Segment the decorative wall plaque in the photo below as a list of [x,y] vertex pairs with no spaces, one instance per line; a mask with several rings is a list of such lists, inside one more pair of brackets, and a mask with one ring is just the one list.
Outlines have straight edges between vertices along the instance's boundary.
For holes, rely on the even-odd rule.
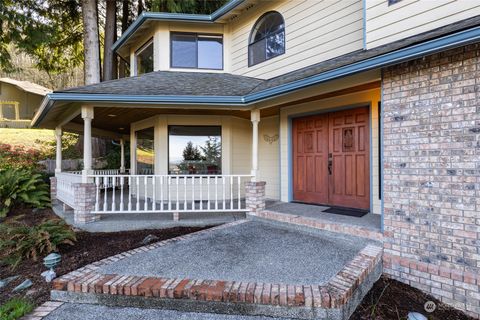
[[271,136],[270,136],[266,134],[264,134],[264,140],[270,144],[272,144],[274,142],[278,140],[279,136],[278,134]]

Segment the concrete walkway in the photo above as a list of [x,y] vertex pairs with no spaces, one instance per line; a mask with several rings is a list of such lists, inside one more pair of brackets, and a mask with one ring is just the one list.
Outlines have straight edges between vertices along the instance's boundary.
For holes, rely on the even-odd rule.
[[142,308],[122,307],[110,307],[99,305],[85,304],[65,303],[45,317],[42,320],[128,320],[217,320],[280,320],[280,318],[232,315],[208,313],[183,312],[172,310]]
[[201,235],[129,257],[103,267],[98,272],[106,274],[120,274],[125,275],[196,279],[219,279],[227,281],[268,282],[275,283],[308,284],[312,283],[323,284],[333,276],[362,249],[367,245],[368,240],[350,236],[325,232],[311,233],[261,222],[252,221]]
[[245,213],[236,213],[232,212],[226,213],[205,213],[207,212],[180,213],[178,221],[174,221],[172,213],[154,213],[148,212],[142,213],[114,214],[102,215],[101,220],[94,223],[84,224],[78,224],[74,222],[73,211],[64,211],[62,205],[55,205],[52,210],[70,225],[82,230],[90,232],[112,232],[127,231],[149,229],[163,229],[181,226],[198,227],[217,225],[234,221],[240,220],[245,218]]
[[381,273],[382,248],[380,243],[368,239],[321,230],[307,229],[293,225],[288,226],[270,221],[241,220],[234,222],[159,242],[110,257],[86,266],[54,280],[51,298],[61,302],[96,304],[112,307],[149,308],[175,310],[187,312],[240,315],[234,318],[241,320],[243,316],[263,316],[305,319],[347,320]]
[[380,231],[381,227],[381,215],[369,213],[361,217],[355,217],[337,214],[327,213],[323,211],[331,207],[297,203],[279,202],[269,202],[266,207],[267,210],[281,213],[290,214],[307,218],[311,218],[322,221],[355,226],[361,227],[377,231]]

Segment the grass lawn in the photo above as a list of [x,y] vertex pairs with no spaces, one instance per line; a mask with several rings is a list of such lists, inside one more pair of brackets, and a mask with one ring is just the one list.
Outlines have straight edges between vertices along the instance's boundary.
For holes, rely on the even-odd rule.
[[42,146],[36,142],[37,140],[46,141],[55,141],[54,131],[46,129],[20,129],[4,128],[0,128],[0,143],[6,143],[6,144],[22,146],[29,148],[39,149]]

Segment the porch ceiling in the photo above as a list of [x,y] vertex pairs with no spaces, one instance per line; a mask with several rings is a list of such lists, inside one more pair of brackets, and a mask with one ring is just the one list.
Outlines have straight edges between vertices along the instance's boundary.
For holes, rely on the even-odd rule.
[[[139,121],[158,115],[167,115],[171,114],[180,115],[193,115],[232,116],[248,119],[250,118],[250,111],[230,110],[209,110],[187,109],[174,109],[138,108],[100,107],[94,108],[94,118],[92,122],[92,127],[95,128],[119,134],[129,134],[131,122],[132,123]],[[83,120],[79,114],[71,122],[78,125],[83,125]]]

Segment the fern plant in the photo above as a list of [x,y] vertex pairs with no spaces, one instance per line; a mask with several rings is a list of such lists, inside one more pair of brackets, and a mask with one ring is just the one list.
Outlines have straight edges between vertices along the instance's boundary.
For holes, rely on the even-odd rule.
[[40,256],[44,256],[52,252],[58,251],[58,246],[63,244],[72,245],[76,242],[76,235],[72,228],[66,224],[63,220],[53,219],[55,220],[46,220],[39,224],[31,227],[20,224],[16,225],[0,224],[0,250],[4,262],[11,265],[14,269],[19,263],[25,259],[31,259],[36,262]]
[[4,170],[0,170],[0,218],[5,217],[14,205],[22,203],[29,206],[37,208],[44,208],[50,205],[49,190],[48,185],[43,180],[40,174],[33,173],[27,170],[15,169],[8,169]]

